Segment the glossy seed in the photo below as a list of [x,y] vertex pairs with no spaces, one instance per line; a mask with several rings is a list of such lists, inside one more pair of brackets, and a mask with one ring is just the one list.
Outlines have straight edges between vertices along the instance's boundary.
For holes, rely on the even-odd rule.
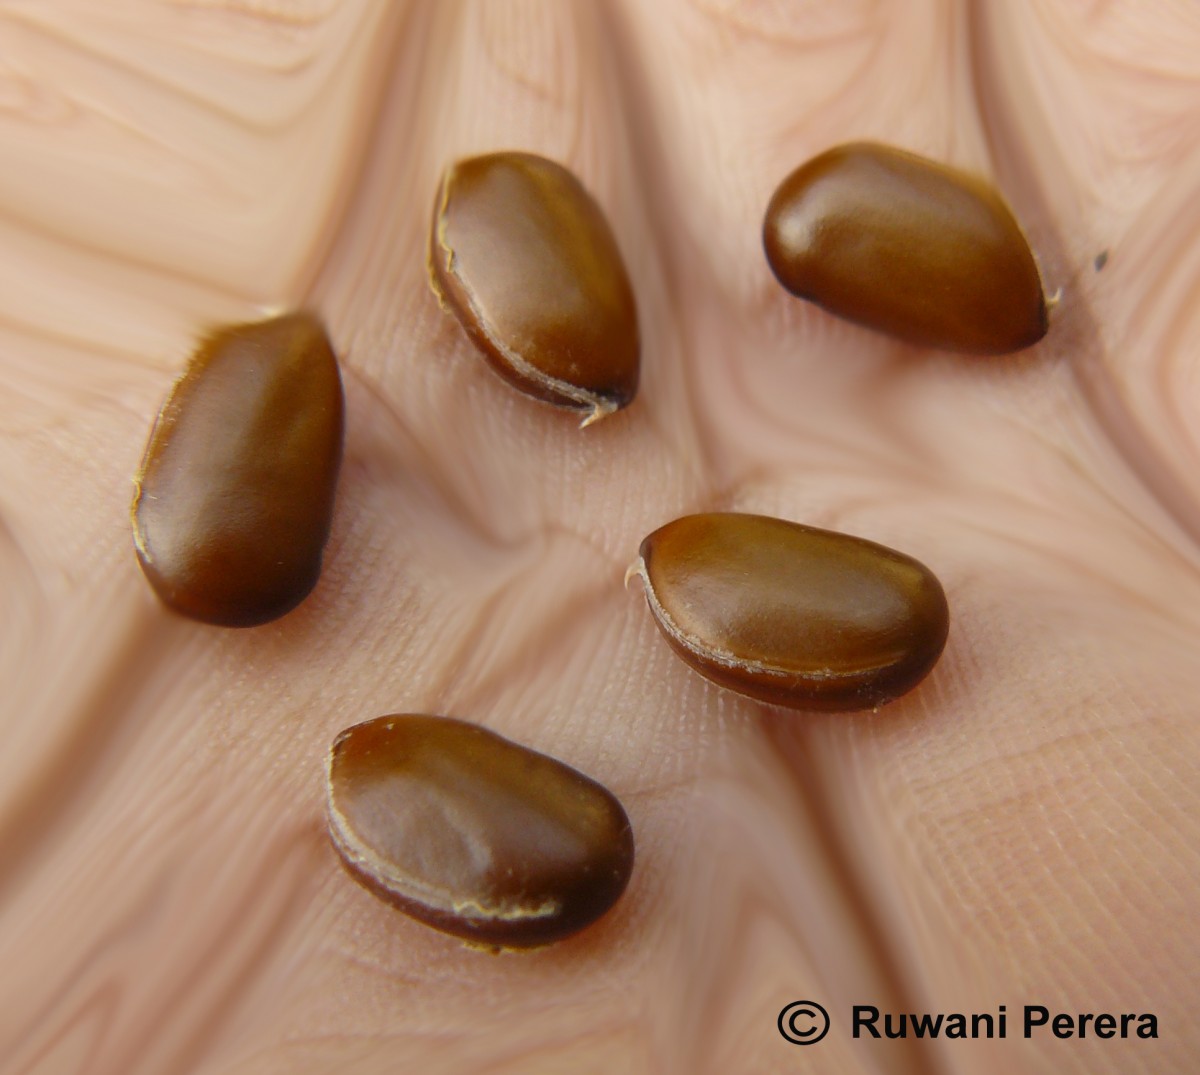
[[640,559],[629,571],[643,575],[648,603],[658,624],[673,649],[693,669],[719,685],[760,701],[793,708],[848,710],[878,707],[911,689],[932,669],[943,649],[948,631],[948,609],[942,586],[927,568],[908,556],[863,539],[762,516],[741,514],[705,514],[683,517],[653,532],[641,543]]
[[583,929],[608,911],[624,891],[632,869],[634,850],[630,823],[618,800],[605,788],[566,765],[472,724],[448,718],[393,714],[346,729],[334,740],[329,759],[328,812],[332,842],[352,875],[372,892],[421,922],[471,942],[490,946],[524,948],[551,943]]
[[525,153],[505,152],[463,160],[447,169],[437,197],[430,241],[431,282],[443,305],[452,311],[497,372],[527,394],[554,404],[586,411],[584,426],[628,404],[636,393],[639,375],[639,332],[634,295],[617,245],[600,207],[571,173],[554,162]]
[[159,597],[176,612],[207,623],[239,627],[261,624],[283,615],[302,601],[316,584],[329,531],[343,439],[343,395],[336,359],[321,323],[310,313],[295,313],[269,320],[223,328],[204,340],[165,402],[152,429],[139,474],[132,508],[135,543],[142,569]]
[[813,301],[834,314],[914,344],[970,353],[999,354],[1026,348],[1044,337],[1048,326],[1046,303],[1037,265],[1015,218],[995,190],[981,179],[909,153],[877,144],[859,143],[833,148],[803,165],[786,178],[772,197],[764,222],[764,244],[768,262],[781,284],[795,295]]

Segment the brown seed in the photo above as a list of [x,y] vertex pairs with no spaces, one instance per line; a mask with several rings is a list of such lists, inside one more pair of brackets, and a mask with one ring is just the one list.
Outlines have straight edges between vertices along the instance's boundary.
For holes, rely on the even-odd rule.
[[203,341],[165,402],[152,429],[139,474],[132,510],[135,542],[142,570],[161,599],[171,608],[196,620],[224,626],[253,626],[280,617],[301,602],[316,584],[330,527],[343,438],[343,395],[336,359],[320,321],[310,313],[295,313],[260,322],[222,328]]
[[640,559],[629,571],[643,575],[648,603],[669,644],[686,663],[713,682],[759,701],[794,708],[846,710],[876,707],[912,689],[931,669],[942,652],[948,632],[948,609],[942,586],[928,569],[912,558],[864,539],[757,515],[705,514],[683,517],[653,532],[641,543]]
[[583,929],[608,911],[624,891],[632,869],[634,850],[629,820],[616,798],[605,788],[566,765],[477,726],[459,720],[421,715],[394,715],[375,719],[344,730],[334,741],[329,759],[328,810],[331,839],[349,871],[372,892],[421,922],[464,939],[486,945],[523,948],[548,944]]
[[449,308],[498,373],[527,394],[555,404],[587,411],[584,426],[630,403],[638,386],[640,344],[635,299],[619,250],[600,207],[571,173],[554,162],[525,153],[505,152],[463,160],[447,169],[437,197],[430,240],[431,282],[443,305]]
[[1037,265],[1018,224],[997,192],[981,179],[909,153],[877,144],[857,143],[831,149],[798,168],[777,189],[766,212],[763,235],[768,262],[782,285],[793,294],[811,300],[837,315],[912,343],[968,353],[999,354],[1026,348],[1044,337],[1048,326],[1046,304]]

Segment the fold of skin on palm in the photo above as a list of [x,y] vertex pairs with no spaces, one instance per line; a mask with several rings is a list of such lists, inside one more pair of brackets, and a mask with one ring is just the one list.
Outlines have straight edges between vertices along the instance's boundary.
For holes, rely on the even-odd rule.
[[[1200,497],[1196,367],[1200,158],[1194,144],[1200,25],[1183,11],[1159,25],[1139,6],[753,3],[368,3],[87,4],[62,2],[0,11],[3,177],[0,181],[0,562],[5,596],[0,821],[0,1049],[14,1072],[1182,1071],[1200,1044],[1195,920]],[[583,769],[620,795],[637,830],[639,861],[626,899],[594,929],[553,949],[492,959],[404,919],[346,879],[324,837],[322,760],[338,729],[392,710],[468,717]],[[324,579],[299,611],[264,629],[228,632],[172,618],[140,579],[126,522],[131,480],[155,409],[204,327],[303,301],[322,311],[344,360],[349,440]],[[862,534],[918,556],[944,580],[954,616],[947,653],[925,686],[875,715],[775,712],[714,689],[678,663],[621,577],[643,535],[677,514],[732,507]],[[831,143],[861,137],[891,141],[998,178],[1062,297],[1045,343],[1016,357],[981,360],[917,351],[839,322],[777,288],[758,247],[762,206],[788,169]],[[438,173],[449,159],[498,147],[538,151],[572,166],[608,210],[638,290],[644,337],[643,391],[632,408],[581,434],[575,417],[526,400],[493,376],[425,286],[424,239]],[[1018,1011],[1026,1001],[1062,1011],[1155,1011],[1162,1040],[977,1042],[850,1042],[844,1019],[854,1002],[894,1011]],[[806,997],[832,1009],[835,1028],[817,1049],[788,1047],[773,1027],[780,1007]]]

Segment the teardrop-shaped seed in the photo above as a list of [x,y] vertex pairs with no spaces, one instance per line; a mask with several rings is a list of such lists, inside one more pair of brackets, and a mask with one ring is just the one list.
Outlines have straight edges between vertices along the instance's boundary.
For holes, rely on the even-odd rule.
[[584,426],[630,403],[638,385],[640,344],[635,299],[617,244],[600,207],[574,176],[559,164],[527,153],[503,152],[460,161],[447,169],[437,198],[430,241],[431,282],[442,303],[451,310],[497,372],[527,394],[558,405],[588,411]]
[[658,625],[677,654],[695,670],[719,685],[758,700],[786,707],[831,710],[871,709],[910,690],[932,669],[943,649],[948,631],[948,608],[941,584],[927,568],[910,557],[864,539],[757,515],[716,513],[687,516],[658,529],[642,542],[639,561],[631,570],[643,574],[648,602]]
[[444,932],[485,945],[524,948],[553,942],[583,929],[608,911],[624,891],[632,869],[634,850],[629,820],[616,798],[602,786],[564,764],[462,720],[420,715],[391,715],[351,727],[335,738],[329,759],[328,810],[331,839],[349,871],[371,891],[414,918]]
[[775,191],[764,219],[764,244],[768,262],[783,287],[839,316],[915,344],[971,353],[998,354],[1026,348],[1044,337],[1048,326],[1046,304],[1038,269],[1027,242],[1010,210],[992,187],[979,178],[901,150],[868,142],[831,148],[791,173]]
[[275,619],[298,605],[316,584],[330,527],[343,441],[343,395],[336,359],[320,321],[304,312],[223,328],[203,341],[164,404],[153,427],[138,476],[132,510],[135,542],[142,570],[161,599],[178,612],[204,622],[226,626],[252,626]]

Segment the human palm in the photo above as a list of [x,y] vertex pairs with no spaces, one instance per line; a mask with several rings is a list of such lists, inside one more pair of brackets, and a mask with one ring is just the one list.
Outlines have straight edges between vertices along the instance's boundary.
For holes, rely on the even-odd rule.
[[[6,75],[0,319],[6,706],[0,772],[0,1053],[16,1072],[1185,1072],[1200,1040],[1195,919],[1200,500],[1195,298],[1200,287],[1194,134],[1200,25],[1189,13],[1061,4],[868,6],[635,0],[379,4],[82,5],[0,4]],[[403,710],[466,717],[580,768],[618,793],[636,829],[638,860],[625,899],[585,934],[542,951],[490,957],[401,917],[346,878],[324,835],[323,756],[340,728]],[[348,440],[322,582],[299,610],[266,627],[230,632],[180,620],[157,604],[136,567],[126,513],[149,422],[200,330],[278,305],[319,309],[343,358]],[[623,575],[643,535],[677,515],[719,508],[755,511],[861,535],[916,555],[943,580],[953,616],[946,654],[922,687],[874,714],[775,711],[716,689],[676,660]],[[994,177],[1025,226],[1057,303],[1047,339],[1021,355],[982,359],[918,350],[843,323],[781,291],[762,258],[760,216],[776,182],[807,156],[848,138],[882,139]],[[426,285],[425,241],[438,175],[449,159],[496,148],[522,148],[568,163],[608,211],[639,296],[643,386],[632,407],[581,432],[577,416],[525,399],[491,373]],[[847,1019],[854,1003],[892,1011],[1010,1011],[1006,1041],[853,1041]],[[1059,1012],[1155,1012],[1159,1040],[1022,1038],[1019,1011],[1028,1002]],[[778,1010],[799,998],[823,1002],[835,1023],[819,1046],[797,1049],[775,1032]]]

